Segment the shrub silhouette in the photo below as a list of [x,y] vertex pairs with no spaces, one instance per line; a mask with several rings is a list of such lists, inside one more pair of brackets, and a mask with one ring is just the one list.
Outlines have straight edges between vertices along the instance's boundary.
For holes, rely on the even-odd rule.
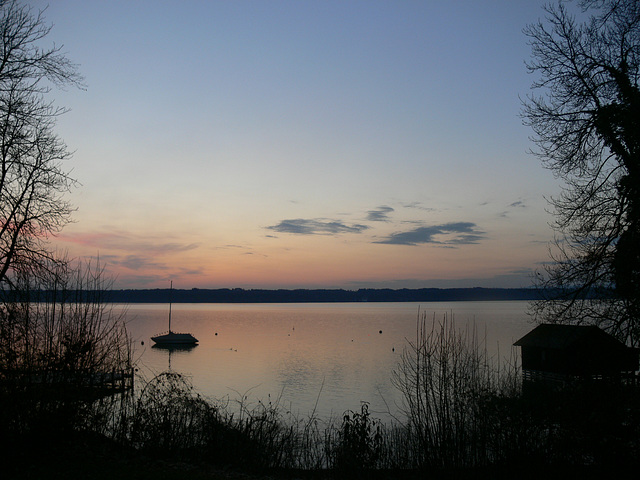
[[356,470],[373,469],[377,467],[382,451],[382,434],[380,421],[370,417],[368,402],[362,402],[360,412],[349,411],[345,412],[335,448],[334,465],[335,469],[349,471]]

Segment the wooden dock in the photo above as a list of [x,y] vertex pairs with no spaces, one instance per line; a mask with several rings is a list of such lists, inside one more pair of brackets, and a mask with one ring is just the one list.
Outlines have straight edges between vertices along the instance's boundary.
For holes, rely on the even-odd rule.
[[75,371],[53,370],[5,370],[0,372],[0,385],[18,388],[34,388],[54,392],[74,392],[79,394],[99,397],[122,393],[133,390],[134,384],[134,369],[132,368],[107,371]]

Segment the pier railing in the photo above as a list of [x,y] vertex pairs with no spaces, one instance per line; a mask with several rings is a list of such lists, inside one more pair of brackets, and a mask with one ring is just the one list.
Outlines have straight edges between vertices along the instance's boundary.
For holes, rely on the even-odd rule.
[[539,370],[523,369],[522,376],[524,381],[533,382],[541,382],[556,386],[566,385],[571,383],[590,382],[615,383],[630,386],[640,386],[640,379],[639,372],[620,372],[605,374],[597,374],[579,375],[551,372]]

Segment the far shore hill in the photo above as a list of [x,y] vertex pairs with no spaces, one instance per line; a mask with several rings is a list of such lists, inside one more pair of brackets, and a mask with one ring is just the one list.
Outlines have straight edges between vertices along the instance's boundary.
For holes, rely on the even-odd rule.
[[281,303],[380,302],[440,302],[463,301],[528,301],[540,298],[541,292],[533,288],[479,288],[454,288],[390,289],[361,289],[355,290],[333,289],[243,289],[239,288],[229,289],[146,289],[112,290],[104,292],[104,301],[115,303]]

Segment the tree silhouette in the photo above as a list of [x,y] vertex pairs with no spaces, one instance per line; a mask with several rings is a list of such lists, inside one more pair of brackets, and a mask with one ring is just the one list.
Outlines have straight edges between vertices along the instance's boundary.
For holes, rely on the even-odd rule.
[[551,253],[552,259],[536,282],[546,294],[543,300],[533,303],[533,312],[539,320],[555,322],[594,323],[633,345],[640,345],[640,156],[640,92],[638,85],[640,62],[640,4],[634,0],[584,0],[578,3],[583,9],[572,15],[562,3],[546,7],[546,21],[528,26],[525,30],[532,48],[532,59],[527,68],[538,77],[532,86],[541,94],[529,96],[525,103],[523,114],[525,121],[535,132],[536,153],[544,165],[566,183],[560,195],[550,200],[554,209],[556,237]]
[[75,182],[63,168],[63,162],[71,156],[65,144],[53,131],[56,118],[66,111],[45,98],[52,87],[69,85],[82,86],[82,79],[76,68],[61,51],[60,45],[42,49],[43,41],[52,28],[44,22],[43,11],[36,12],[14,0],[0,0],[0,257],[0,285],[10,283],[11,272],[19,270],[35,271],[55,259],[46,242],[49,236],[56,233],[69,221],[72,208],[63,196]]

